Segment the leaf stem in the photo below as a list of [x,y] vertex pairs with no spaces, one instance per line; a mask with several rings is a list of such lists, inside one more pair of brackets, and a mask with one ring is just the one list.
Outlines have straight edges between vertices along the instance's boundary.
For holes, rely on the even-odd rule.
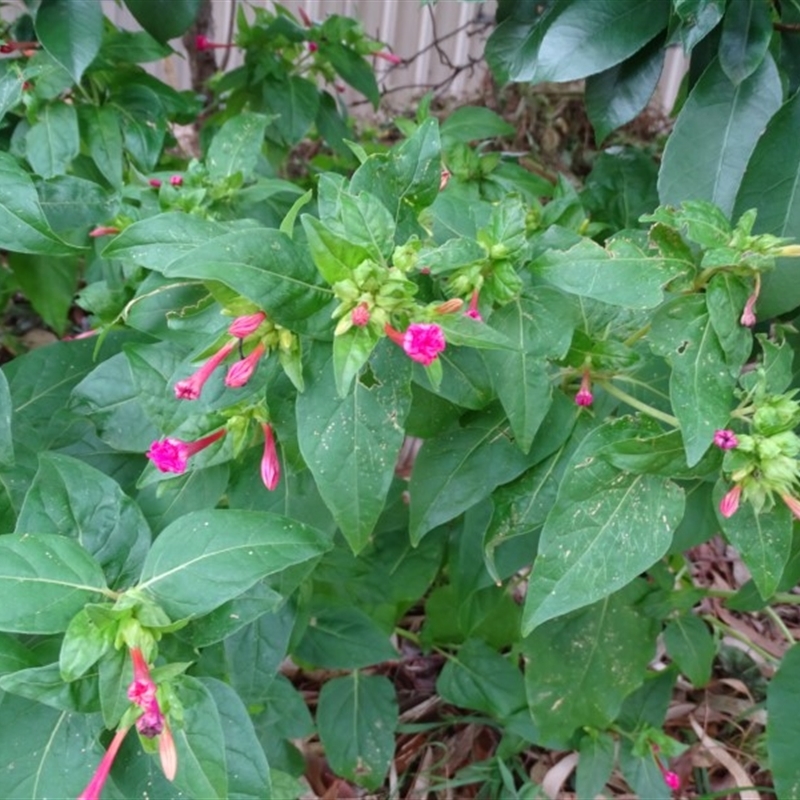
[[763,612],[773,623],[778,629],[790,645],[794,645],[796,641],[794,637],[776,611],[770,606],[766,606],[763,610]]
[[649,322],[636,331],[623,341],[623,346],[629,347],[636,343],[638,340],[647,335],[651,328],[651,324]]
[[606,381],[600,381],[599,384],[604,390],[621,401],[645,414],[661,421],[675,428],[680,428],[680,424],[677,418],[671,415],[661,411],[639,400],[613,384]]
[[757,645],[753,642],[744,634],[738,631],[734,628],[722,622],[712,614],[704,614],[701,618],[713,627],[721,631],[724,635],[728,635],[744,643],[757,654],[771,665],[777,664],[780,660],[763,648]]

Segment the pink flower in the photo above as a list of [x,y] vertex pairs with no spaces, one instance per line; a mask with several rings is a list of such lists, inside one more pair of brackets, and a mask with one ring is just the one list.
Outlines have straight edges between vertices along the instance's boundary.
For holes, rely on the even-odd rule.
[[119,233],[120,229],[116,227],[110,226],[100,226],[95,228],[89,232],[89,237],[96,238],[108,235],[114,235]]
[[742,491],[742,486],[736,483],[725,495],[720,502],[719,509],[721,515],[725,518],[731,517],[738,509]]
[[351,320],[353,325],[357,327],[364,327],[370,322],[370,312],[366,303],[361,303],[351,311]]
[[240,338],[245,338],[255,332],[266,319],[267,315],[264,312],[260,311],[252,314],[240,316],[235,318],[229,327],[228,332],[233,336]]
[[150,675],[149,667],[140,649],[131,647],[130,653],[133,664],[134,677],[127,691],[128,698],[144,712],[136,721],[137,730],[144,736],[152,738],[162,733],[164,726],[164,717],[159,706],[156,696],[157,688]]
[[309,41],[307,45],[308,49],[310,53],[313,53],[318,51],[318,45],[317,43],[313,41]]
[[303,7],[298,8],[298,13],[303,23],[307,27],[312,27],[313,23],[311,19]]
[[89,783],[80,795],[78,796],[78,800],[100,800],[102,790],[107,779],[113,762],[129,728],[125,728],[117,731]]
[[591,390],[591,381],[588,369],[584,371],[580,387],[575,397],[575,403],[580,406],[587,407],[592,405],[594,399]]
[[148,181],[149,185],[153,188],[160,188],[162,184],[161,180],[156,178],[153,178]]
[[442,191],[447,185],[451,176],[451,172],[446,168],[442,168],[441,173],[440,180],[439,191]]
[[788,494],[781,495],[782,499],[786,505],[790,510],[795,517],[800,520],[800,500]]
[[234,339],[227,343],[204,363],[193,375],[176,383],[174,389],[177,399],[195,400],[199,397],[205,383],[216,368],[233,350],[238,342]]
[[465,313],[465,315],[480,322],[484,321],[478,309],[479,289],[473,291],[468,309]]
[[170,177],[170,184],[174,187],[178,187],[182,186],[183,182],[183,177],[179,175],[174,175]]
[[752,327],[756,324],[757,320],[754,312],[755,304],[757,298],[755,295],[751,295],[746,302],[743,312],[740,318],[740,325],[748,327]]
[[373,54],[377,57],[387,61],[388,62],[393,65],[398,65],[403,63],[403,59],[395,54],[386,51],[383,51]]
[[229,368],[225,380],[225,385],[231,388],[239,388],[245,386],[254,372],[258,363],[266,349],[263,343],[259,343],[254,350],[243,359],[235,363]]
[[218,440],[227,433],[224,428],[199,440],[192,442],[186,442],[171,438],[160,440],[153,442],[146,455],[160,471],[181,474],[185,471],[189,458]]
[[446,341],[441,327],[434,323],[412,323],[404,333],[400,333],[387,324],[384,329],[390,339],[403,348],[405,353],[413,360],[428,367],[446,347]]
[[680,777],[674,772],[667,770],[662,770],[662,775],[665,783],[670,790],[677,791],[681,785]]
[[198,51],[204,51],[213,48],[214,44],[203,34],[198,34],[195,38],[195,46]]
[[165,776],[169,781],[173,781],[177,770],[177,754],[173,736],[167,720],[165,718],[164,723],[164,727],[158,741],[160,759],[162,770]]
[[715,432],[713,441],[716,446],[724,450],[735,449],[738,445],[738,439],[733,431],[726,429],[720,429]]
[[273,430],[271,425],[267,423],[262,423],[262,427],[265,439],[264,446],[264,450],[261,462],[261,477],[264,484],[269,491],[274,491],[279,482],[281,469],[277,453]]

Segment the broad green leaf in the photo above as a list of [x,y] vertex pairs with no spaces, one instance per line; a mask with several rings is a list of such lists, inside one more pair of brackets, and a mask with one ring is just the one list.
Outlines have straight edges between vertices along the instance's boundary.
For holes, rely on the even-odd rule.
[[557,619],[549,620],[524,639],[523,650],[528,659],[525,672],[525,681],[530,711],[543,738],[565,742],[579,726],[604,730],[615,719],[626,696],[643,682],[648,664],[654,655],[659,623],[643,615],[635,605],[643,593],[642,582],[636,582],[592,605]]
[[664,778],[651,752],[642,753],[638,748],[634,748],[634,743],[630,740],[623,738],[620,742],[618,756],[618,764],[626,781],[632,788],[636,797],[645,798],[649,800],[670,800],[674,795],[665,782]]
[[56,534],[74,539],[102,566],[110,587],[125,587],[133,584],[141,569],[151,538],[149,527],[136,503],[125,495],[116,482],[99,471],[76,459],[62,454],[46,452],[39,455],[39,469],[28,491],[17,521],[16,534],[39,533]]
[[201,682],[214,699],[219,715],[225,745],[224,760],[228,775],[228,792],[227,797],[231,800],[267,800],[272,797],[269,765],[257,737],[250,714],[240,698],[230,686],[212,678],[202,678]]
[[442,139],[447,142],[459,142],[468,143],[473,141],[512,135],[515,133],[515,128],[498,115],[486,107],[472,106],[463,106],[450,113],[442,123],[440,131]]
[[289,237],[277,230],[264,228],[253,228],[226,234],[218,237],[168,265],[163,271],[167,277],[190,278],[218,281],[229,287],[262,308],[279,324],[296,330],[299,323],[321,309],[331,298],[330,291],[318,285],[316,271],[305,255]]
[[394,733],[398,719],[398,710],[394,687],[387,677],[379,675],[365,676],[355,670],[350,676],[329,679],[320,691],[317,709],[317,722],[320,739],[325,749],[326,756],[334,772],[374,791],[382,785],[394,755]]
[[[306,526],[275,514],[251,511],[208,509],[187,514],[166,527],[155,541],[146,558],[137,590],[146,592],[175,620],[204,615],[247,590],[262,578],[321,555],[331,545],[320,533]],[[203,588],[202,594],[196,591],[201,584]]]
[[750,292],[741,279],[729,272],[722,272],[713,276],[706,289],[706,302],[710,322],[724,352],[732,376],[739,377],[742,367],[750,356],[753,344],[752,334],[749,328],[740,323],[741,314]]
[[800,796],[800,761],[797,757],[796,742],[800,732],[800,646],[795,645],[786,652],[776,674],[770,682],[767,691],[767,709],[768,717],[766,737],[770,768],[775,783],[776,793],[783,800],[798,800]]
[[81,123],[84,128],[87,145],[92,158],[103,176],[115,188],[120,188],[122,184],[123,162],[123,139],[121,130],[119,113],[111,106],[87,106],[81,108],[79,115]]
[[501,22],[492,34],[486,46],[486,57],[496,76],[501,80],[537,83],[545,81],[563,82],[584,78],[614,66],[637,52],[666,27],[670,6],[666,0],[656,0],[643,4],[637,0],[593,0],[590,6],[565,0],[557,0],[533,25],[510,18]]
[[668,44],[676,44],[680,43],[687,56],[692,52],[693,48],[715,29],[725,13],[726,0],[676,0],[673,4],[677,19],[673,19]]
[[445,702],[464,708],[478,711],[500,719],[507,717],[526,705],[525,688],[522,673],[512,660],[503,656],[480,639],[474,638],[466,641],[463,647],[447,661],[436,682],[437,692]]
[[672,368],[670,379],[670,397],[674,413],[680,423],[689,467],[697,464],[712,442],[715,429],[725,428],[733,404],[734,377],[731,376],[726,357],[710,319],[703,295],[686,295],[669,302],[654,315],[649,340],[654,351],[665,357]]
[[[719,523],[726,537],[737,549],[762,597],[770,598],[777,589],[782,575],[790,556],[792,539],[792,515],[786,506],[779,500],[772,509],[757,514],[750,502],[742,502],[735,514],[727,519],[718,514]],[[714,490],[714,503],[717,510],[722,497],[729,487],[720,482]]]
[[738,85],[755,71],[766,56],[772,35],[772,21],[769,7],[758,0],[743,0],[729,4],[723,20],[719,51],[720,66],[734,85]]
[[0,676],[0,690],[27,698],[60,710],[93,713],[100,711],[98,692],[97,673],[91,674],[67,683],[63,679],[58,662],[42,666],[37,666]]
[[689,615],[675,618],[668,623],[663,633],[665,646],[670,657],[695,688],[702,688],[710,681],[713,662],[716,655],[716,645],[713,637],[706,624],[696,616]]
[[169,45],[159,42],[145,31],[134,31],[118,29],[106,32],[105,39],[101,47],[101,58],[119,62],[134,63],[146,63],[167,58],[175,52]]
[[305,214],[300,218],[306,234],[311,255],[322,277],[331,285],[349,277],[354,269],[362,262],[370,257],[370,251],[365,247],[354,244],[344,235],[330,230],[324,223],[309,214]]
[[395,659],[398,655],[387,634],[365,613],[356,607],[325,610],[314,616],[294,652],[303,661],[318,667],[333,669],[355,669]]
[[80,143],[77,112],[74,107],[65,103],[53,103],[45,106],[38,119],[30,128],[26,134],[26,157],[35,172],[44,178],[51,178],[66,173],[72,161],[80,152]]
[[88,602],[95,602],[106,589],[105,578],[99,565],[79,544],[62,536],[49,534],[35,535],[9,535],[0,536],[0,630],[23,633],[58,633],[66,629],[72,617]]
[[[800,193],[797,189],[800,181],[800,141],[791,135],[800,125],[800,93],[795,93],[770,120],[749,161],[736,200],[734,214],[738,216],[749,208],[758,207],[758,216],[755,227],[756,231],[800,239]],[[795,258],[778,259],[776,270],[765,274],[757,308],[759,315],[768,317],[785,313],[800,305],[800,282],[797,277],[800,266]]]
[[85,243],[88,231],[100,221],[109,219],[117,213],[119,206],[118,197],[110,194],[97,183],[70,175],[62,175],[41,183],[37,187],[39,194],[41,207],[56,234],[75,244]]
[[315,360],[305,393],[298,396],[296,409],[300,450],[314,477],[319,491],[354,552],[359,552],[367,544],[384,505],[386,496],[394,476],[395,463],[404,437],[403,423],[411,404],[408,360],[396,346],[384,340],[372,358],[369,372],[356,380],[349,395],[343,399],[338,396],[332,364],[320,358]]
[[63,639],[59,655],[59,672],[62,680],[68,682],[74,681],[82,676],[102,657],[113,647],[113,633],[109,627],[104,628],[99,625],[85,608],[72,618]]
[[76,83],[80,82],[82,74],[91,63],[99,51],[103,34],[103,12],[99,0],[41,0],[35,15],[35,28],[39,41],[51,56],[69,71]]
[[546,621],[594,602],[622,588],[666,553],[671,543],[673,532],[682,518],[684,507],[683,491],[670,481],[655,475],[622,472],[595,455],[605,446],[627,433],[630,421],[624,418],[599,427],[586,437],[576,452],[561,484],[556,502],[545,523],[527,593],[523,616],[523,632],[529,632]]
[[155,168],[162,150],[166,133],[166,116],[157,93],[148,86],[138,82],[125,84],[121,92],[113,97],[113,106],[119,115],[124,145],[128,155],[139,169],[146,173]]
[[25,296],[45,323],[59,334],[64,334],[68,321],[68,313],[72,305],[78,282],[79,263],[75,257],[58,257],[19,253],[11,253],[8,258],[8,264]]
[[304,137],[315,120],[319,104],[319,93],[314,83],[296,74],[285,80],[277,80],[277,76],[271,81],[269,91],[264,93],[263,102],[266,109],[273,116],[269,131],[275,130],[285,145],[292,146]]
[[597,733],[593,731],[582,737],[579,749],[579,760],[576,772],[576,793],[578,797],[595,797],[601,793],[611,775],[615,762],[615,741],[611,734],[607,732]]
[[[616,722],[620,729],[629,731],[640,730],[646,727],[661,728],[664,724],[667,712],[672,700],[679,671],[676,667],[671,666],[658,672],[648,670],[646,679],[638,688],[627,697],[617,718]],[[643,606],[648,601],[644,599]],[[648,613],[653,609],[648,608]]]
[[340,398],[345,398],[348,394],[354,380],[368,360],[378,340],[375,334],[365,327],[353,327],[343,334],[334,338],[333,349],[333,369],[335,377],[337,392]]
[[[77,797],[89,782],[104,752],[97,739],[98,718],[81,713],[62,711],[19,697],[5,695],[0,702],[0,716],[5,722],[0,728],[0,751],[5,765],[14,767],[0,770],[0,795],[8,800],[44,800],[48,798]],[[104,788],[108,797],[119,797],[112,780]]]
[[226,768],[226,743],[221,714],[209,688],[195,678],[183,674],[173,682],[184,713],[183,727],[173,726],[172,730],[177,752],[178,767],[173,786],[190,797],[201,798],[205,800],[225,800],[228,796],[228,776]]
[[210,179],[215,180],[223,180],[237,173],[241,174],[246,179],[250,178],[260,155],[266,127],[270,119],[263,115],[245,111],[227,120],[215,135],[208,150],[206,160]]
[[14,636],[2,633],[0,636],[0,675],[14,672],[31,667],[36,666],[39,662],[34,653]]
[[646,106],[654,92],[663,68],[665,51],[660,41],[655,40],[624,61],[586,79],[585,94],[586,110],[595,132],[595,139],[599,144],[614,130],[635,118]]
[[733,85],[716,58],[708,67],[692,90],[683,107],[664,151],[658,185],[660,199],[663,204],[677,205],[688,198],[708,200],[720,207],[725,214],[731,214],[748,161],[767,123],[779,108],[782,98],[780,78],[772,58],[768,54],[755,72],[737,86]]
[[98,665],[98,685],[103,722],[107,728],[111,729],[117,726],[122,716],[131,706],[127,696],[127,689],[133,679],[133,671],[131,659],[125,650],[112,650],[101,659]]
[[610,241],[605,248],[589,239],[584,239],[565,251],[549,250],[531,262],[530,267],[534,274],[550,284],[568,293],[634,309],[652,308],[659,305],[663,298],[662,287],[676,275],[676,269],[663,260],[647,254],[636,244],[625,239],[615,239]]
[[15,106],[20,100],[22,96],[22,87],[24,83],[24,79],[21,73],[13,69],[7,69],[0,74],[0,121],[4,117],[7,112]]
[[320,56],[329,60],[331,65],[343,80],[363,95],[377,108],[380,97],[380,93],[375,76],[374,71],[367,61],[354,50],[340,43],[333,41],[326,41],[321,43],[319,48]]
[[163,42],[181,35],[188,29],[194,20],[202,4],[202,0],[125,0],[125,4],[138,23],[152,36],[159,42]]
[[0,466],[7,467],[13,466],[15,460],[12,433],[12,401],[9,389],[8,382],[4,373],[0,371]]
[[0,153],[0,247],[11,251],[49,255],[66,255],[79,250],[61,240],[51,229],[40,206],[38,197],[30,177],[12,156],[6,153]]

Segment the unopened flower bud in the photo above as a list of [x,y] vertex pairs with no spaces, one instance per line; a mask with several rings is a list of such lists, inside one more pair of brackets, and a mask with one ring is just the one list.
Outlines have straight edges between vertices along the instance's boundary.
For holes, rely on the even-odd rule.
[[442,303],[434,308],[434,312],[438,314],[443,315],[457,312],[463,307],[464,301],[460,298],[452,298]]
[[370,322],[370,311],[368,305],[365,303],[361,303],[352,310],[351,315],[351,320],[353,326],[360,327],[364,327]]

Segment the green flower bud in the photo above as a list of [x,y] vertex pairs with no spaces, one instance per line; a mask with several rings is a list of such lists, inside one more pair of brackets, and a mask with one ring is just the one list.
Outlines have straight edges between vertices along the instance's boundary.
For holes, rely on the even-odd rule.
[[753,425],[756,432],[769,436],[770,435],[787,431],[795,427],[800,421],[800,404],[784,395],[770,398],[758,408],[753,417]]

